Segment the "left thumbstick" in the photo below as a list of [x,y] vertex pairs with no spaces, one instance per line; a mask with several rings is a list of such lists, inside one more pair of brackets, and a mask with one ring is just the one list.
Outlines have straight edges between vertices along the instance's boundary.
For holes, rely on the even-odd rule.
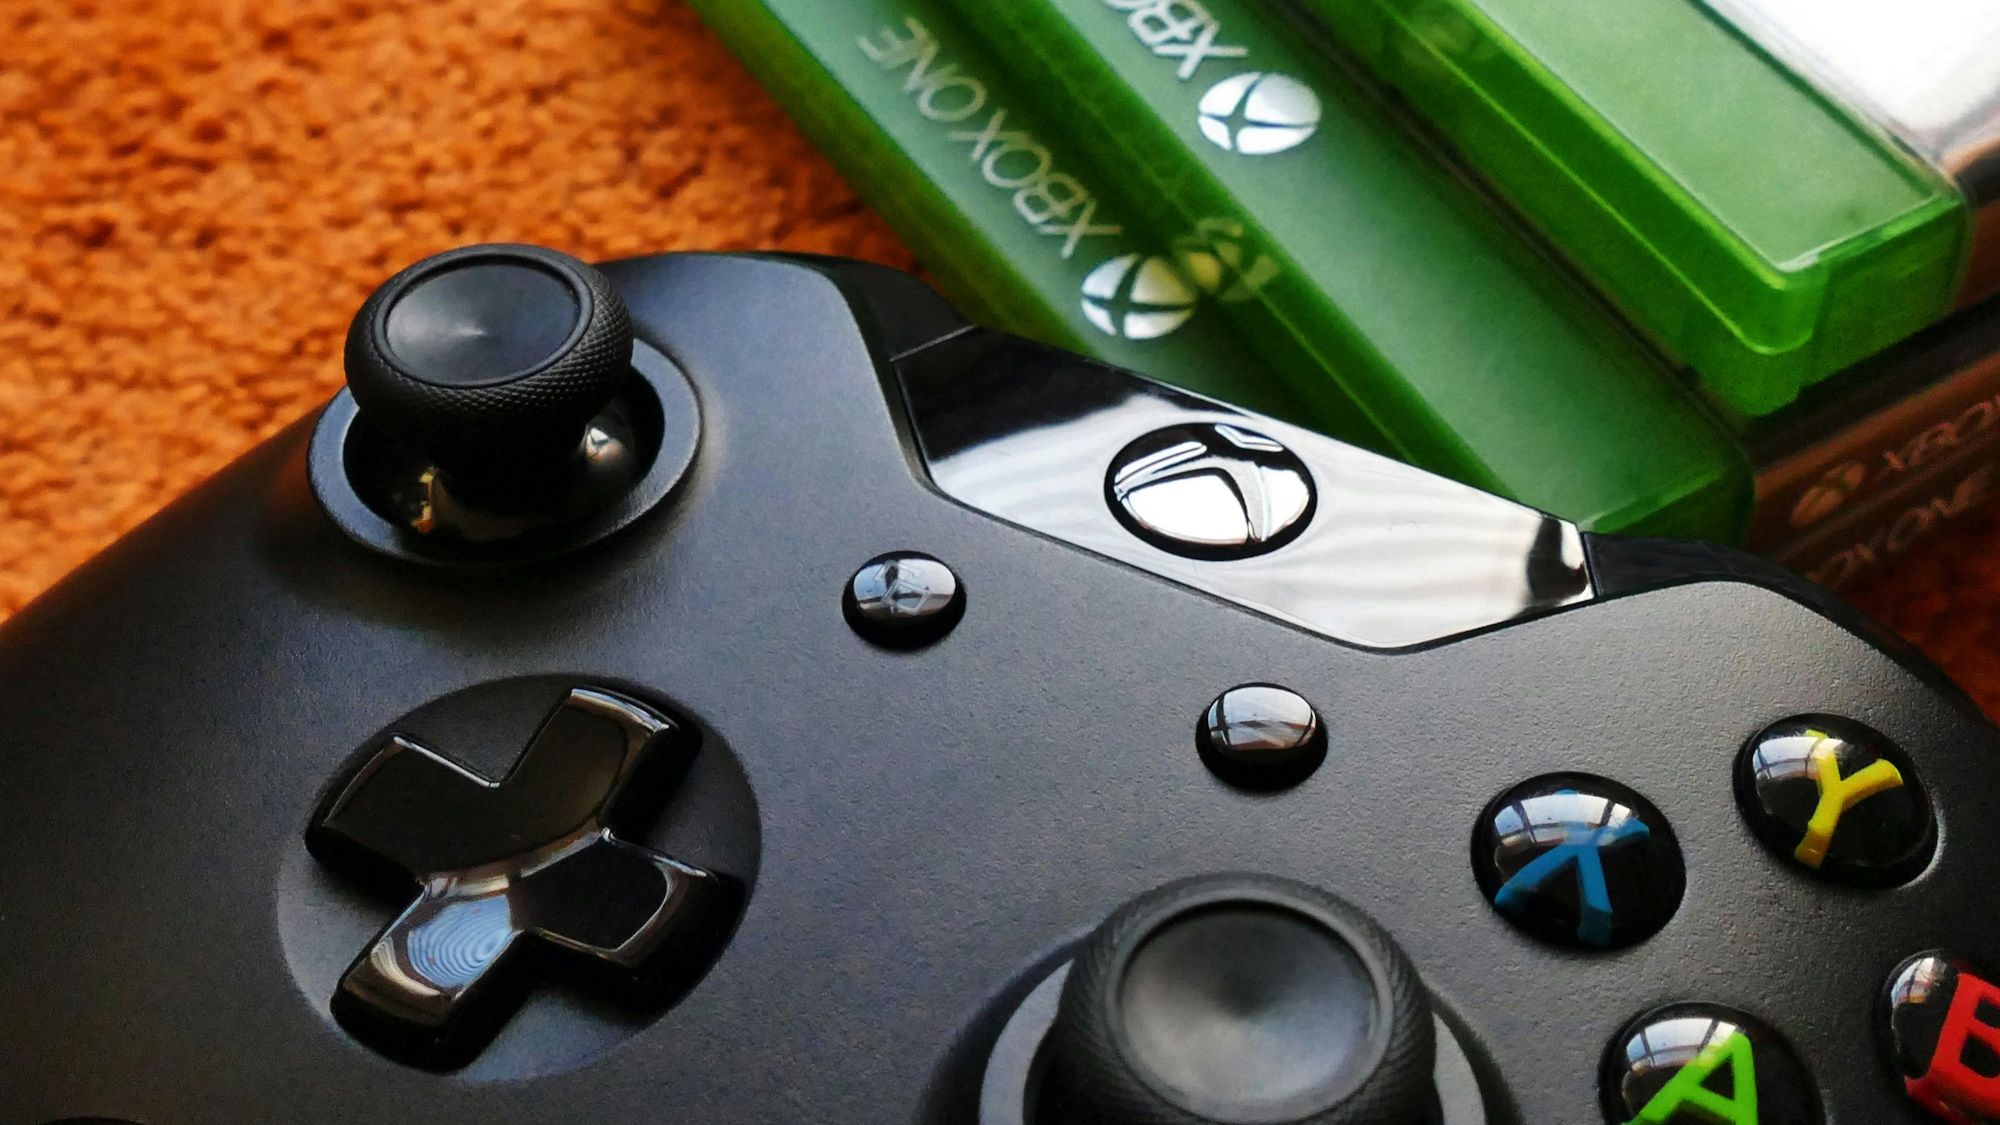
[[529,245],[495,244],[464,247],[425,259],[392,276],[369,297],[351,324],[345,348],[345,372],[358,410],[371,425],[421,451],[457,494],[470,498],[531,496],[560,482],[576,461],[591,422],[631,376],[633,328],[624,303],[602,273],[569,255]]

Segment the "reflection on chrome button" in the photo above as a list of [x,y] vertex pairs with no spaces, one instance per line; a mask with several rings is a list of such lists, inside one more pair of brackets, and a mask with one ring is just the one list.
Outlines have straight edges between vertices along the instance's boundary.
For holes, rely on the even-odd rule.
[[1199,558],[1240,558],[1267,553],[1293,540],[1308,522],[1314,505],[1313,485],[1305,465],[1281,443],[1242,427],[1224,422],[1165,427],[1129,443],[1112,461],[1106,485],[1109,500],[1121,522],[1141,538],[1167,551]]
[[1590,601],[1595,595],[1575,525],[1315,433],[1015,337],[973,330],[901,360],[897,372],[923,461],[938,489],[969,507],[1343,642],[1379,649],[1427,644]]

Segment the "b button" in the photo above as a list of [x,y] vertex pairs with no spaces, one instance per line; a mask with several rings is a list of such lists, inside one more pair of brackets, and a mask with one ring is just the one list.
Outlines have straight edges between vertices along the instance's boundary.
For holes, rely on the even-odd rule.
[[1892,973],[1883,998],[1883,1030],[1888,1050],[1910,1100],[1939,1118],[1954,1123],[2000,1123],[2000,987],[1993,976],[1976,972],[1965,959],[1938,950],[1911,957]]

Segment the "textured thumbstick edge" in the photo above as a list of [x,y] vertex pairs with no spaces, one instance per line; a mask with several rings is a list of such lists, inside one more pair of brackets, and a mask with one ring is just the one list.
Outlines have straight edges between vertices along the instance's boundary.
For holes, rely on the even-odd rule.
[[1239,873],[1199,876],[1167,884],[1133,900],[1112,914],[1082,945],[1064,987],[1060,1013],[1051,1034],[1049,1055],[1068,1109],[1083,1111],[1082,1121],[1111,1120],[1139,1125],[1213,1125],[1167,1101],[1143,1076],[1141,1066],[1127,1055],[1110,1013],[1129,956],[1146,935],[1172,919],[1211,906],[1260,903],[1296,909],[1302,904],[1333,926],[1380,978],[1376,983],[1386,997],[1391,1032],[1373,1073],[1337,1105],[1294,1119],[1295,1125],[1413,1125],[1421,1117],[1435,1068],[1435,1026],[1421,980],[1407,957],[1381,927],[1352,904],[1309,884],[1269,875]]
[[[349,386],[362,416],[380,429],[408,442],[444,446],[433,451],[448,457],[518,440],[532,445],[532,430],[583,427],[629,377],[634,329],[623,300],[602,272],[566,254],[533,245],[502,243],[465,247],[424,259],[395,274],[368,297],[350,325],[344,353]],[[494,261],[527,260],[567,280],[580,302],[578,325],[547,362],[528,371],[489,385],[443,386],[427,382],[394,359],[384,336],[388,312],[402,295],[431,275],[489,257]],[[523,433],[508,435],[517,425]]]

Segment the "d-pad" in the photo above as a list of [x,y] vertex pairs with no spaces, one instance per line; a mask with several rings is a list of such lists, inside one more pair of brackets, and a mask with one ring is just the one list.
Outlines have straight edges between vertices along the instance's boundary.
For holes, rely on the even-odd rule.
[[703,963],[733,913],[736,882],[624,841],[614,833],[642,828],[658,777],[690,759],[695,743],[674,721],[635,701],[603,691],[578,687],[554,710],[505,779],[492,782],[401,736],[391,736],[334,789],[307,830],[308,849],[327,863],[420,888],[418,896],[346,969],[331,1003],[337,1020],[377,1050],[419,1065],[442,1068],[467,1063],[493,1038],[539,976],[565,967],[608,980],[620,999],[649,996],[674,977],[675,962]]

